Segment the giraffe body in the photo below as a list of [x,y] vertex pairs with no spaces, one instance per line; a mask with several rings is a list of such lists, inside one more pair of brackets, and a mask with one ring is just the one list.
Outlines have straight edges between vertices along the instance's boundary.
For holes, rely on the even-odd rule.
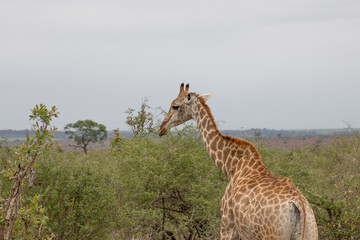
[[228,183],[221,204],[221,239],[238,239],[247,240],[258,239],[267,240],[318,239],[317,227],[314,215],[310,205],[306,199],[288,177],[281,179],[273,175],[266,167],[262,161],[260,154],[252,144],[242,139],[222,135],[218,129],[210,110],[206,103],[209,95],[201,95],[188,92],[188,84],[185,90],[182,83],[179,95],[172,103],[169,111],[160,127],[159,134],[161,136],[167,133],[169,129],[191,119],[196,121],[204,143],[212,159],[217,166],[228,178]]

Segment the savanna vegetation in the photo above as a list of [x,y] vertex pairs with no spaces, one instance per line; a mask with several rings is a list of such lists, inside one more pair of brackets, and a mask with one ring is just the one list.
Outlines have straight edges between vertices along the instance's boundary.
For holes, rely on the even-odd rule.
[[[218,239],[220,227],[220,202],[227,180],[216,167],[208,155],[194,125],[187,125],[164,137],[160,138],[153,135],[153,130],[149,129],[130,139],[121,137],[117,131],[111,141],[111,149],[89,150],[87,156],[83,152],[73,151],[49,150],[43,151],[34,164],[35,176],[30,187],[28,179],[23,180],[21,204],[11,239]],[[279,177],[290,177],[311,203],[316,216],[321,239],[360,239],[360,135],[355,133],[340,136],[331,145],[284,149],[270,148],[260,141],[254,142],[268,168]],[[14,182],[13,176],[7,172],[12,166],[15,173],[18,160],[16,151],[2,146],[0,153],[0,168],[8,170],[3,172],[0,179],[1,189],[0,222],[4,222],[4,207]],[[131,124],[141,124],[142,118],[138,118],[134,112],[130,116]]]

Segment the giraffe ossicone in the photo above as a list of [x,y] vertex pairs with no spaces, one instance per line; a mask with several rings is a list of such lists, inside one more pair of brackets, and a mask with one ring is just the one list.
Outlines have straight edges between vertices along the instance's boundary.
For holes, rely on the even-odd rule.
[[185,87],[182,82],[177,98],[172,101],[170,108],[160,127],[159,135],[162,136],[168,133],[170,129],[192,119],[196,121],[197,125],[205,146],[215,164],[228,177],[228,183],[221,202],[221,230],[220,235],[221,239],[235,239],[250,240],[255,239],[288,240],[299,239],[314,240],[319,238],[314,214],[310,205],[306,199],[289,178],[279,178],[273,175],[265,166],[260,155],[254,146],[246,140],[221,134],[217,126],[210,109],[206,103],[211,94],[200,95],[189,91],[189,83]]

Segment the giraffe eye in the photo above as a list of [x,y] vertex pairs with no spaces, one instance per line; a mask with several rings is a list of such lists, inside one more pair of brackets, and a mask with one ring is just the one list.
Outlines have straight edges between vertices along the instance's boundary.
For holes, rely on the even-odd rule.
[[175,110],[178,110],[180,106],[178,105],[173,105],[173,107],[171,107]]

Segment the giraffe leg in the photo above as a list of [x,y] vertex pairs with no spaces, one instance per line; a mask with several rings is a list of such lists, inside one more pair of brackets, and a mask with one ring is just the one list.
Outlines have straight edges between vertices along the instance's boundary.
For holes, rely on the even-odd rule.
[[236,227],[233,210],[232,203],[227,194],[224,194],[224,195],[221,202],[221,211],[222,215],[221,220],[221,226],[220,239],[223,240],[239,240],[241,239]]

